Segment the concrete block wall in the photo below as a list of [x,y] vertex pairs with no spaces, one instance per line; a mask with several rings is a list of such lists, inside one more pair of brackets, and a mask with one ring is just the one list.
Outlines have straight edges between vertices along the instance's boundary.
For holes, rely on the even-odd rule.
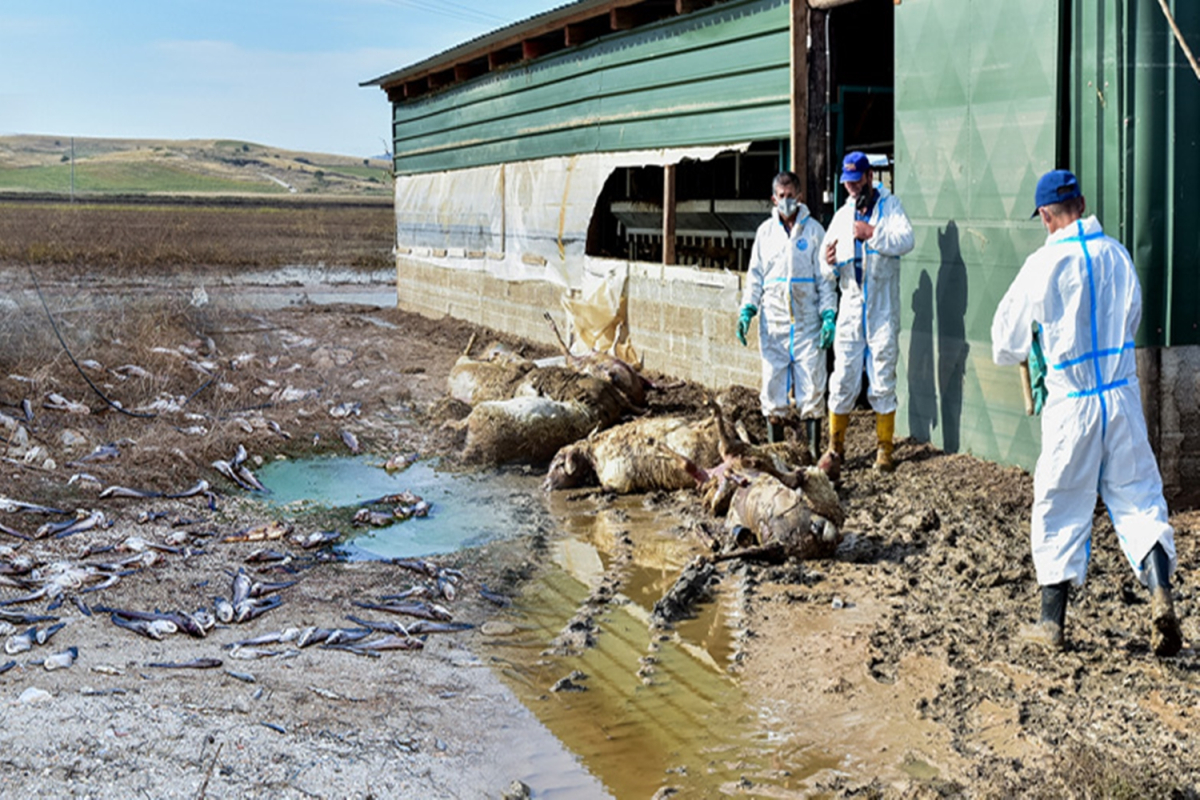
[[[645,369],[697,382],[719,391],[734,382],[757,389],[761,380],[755,325],[747,348],[741,346],[735,335],[740,295],[739,274],[689,268],[634,264],[631,269],[627,293],[631,343],[643,357]],[[561,321],[562,286],[542,281],[504,281],[482,271],[441,267],[409,256],[399,256],[397,263],[398,307],[435,318],[447,315],[551,345],[557,344],[541,314],[549,310]]]
[[[1157,415],[1147,414],[1147,424],[1151,426],[1152,444],[1157,439],[1156,446],[1166,494],[1171,510],[1200,505],[1200,346],[1178,346],[1149,352],[1157,357],[1157,370],[1147,370],[1139,359],[1139,373],[1148,410],[1157,404]],[[1146,387],[1147,372],[1152,376],[1157,371],[1157,382]],[[1153,426],[1157,421],[1157,436]]]

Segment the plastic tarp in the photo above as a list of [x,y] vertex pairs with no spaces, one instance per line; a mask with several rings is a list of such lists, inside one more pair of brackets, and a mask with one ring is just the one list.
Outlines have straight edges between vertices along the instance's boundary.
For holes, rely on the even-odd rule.
[[482,270],[505,280],[544,280],[564,288],[562,303],[570,317],[576,345],[611,353],[634,365],[639,360],[628,338],[626,291],[629,271],[627,262],[590,258],[585,253],[588,228],[600,193],[613,170],[624,167],[666,166],[686,160],[707,161],[724,152],[747,150],[749,142],[723,146],[586,154],[444,172],[397,177],[395,198],[397,252],[443,267]]

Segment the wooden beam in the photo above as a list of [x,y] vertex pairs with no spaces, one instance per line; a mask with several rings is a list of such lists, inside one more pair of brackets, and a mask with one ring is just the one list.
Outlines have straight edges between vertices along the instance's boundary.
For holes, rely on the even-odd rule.
[[675,0],[676,13],[680,15],[686,14],[712,5],[715,0]]
[[676,193],[676,165],[668,164],[663,167],[663,226],[662,230],[663,248],[663,265],[672,265],[676,263],[675,235],[676,231],[676,205],[675,201]]
[[[791,11],[790,42],[790,169],[800,177],[802,187],[807,185],[808,161],[808,11],[808,0],[790,0]],[[803,197],[805,203],[811,198]]]

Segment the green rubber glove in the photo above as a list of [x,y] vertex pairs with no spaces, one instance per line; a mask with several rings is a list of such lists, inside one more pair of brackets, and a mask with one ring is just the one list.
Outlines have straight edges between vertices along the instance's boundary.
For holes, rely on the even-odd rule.
[[1040,415],[1046,401],[1048,393],[1045,382],[1047,371],[1047,363],[1038,337],[1038,333],[1035,329],[1028,361],[1030,372],[1030,379],[1034,403],[1034,415]]
[[822,349],[827,349],[831,347],[834,341],[836,326],[835,327],[836,313],[832,308],[821,312],[822,326],[820,333],[819,347]]
[[751,321],[757,313],[757,309],[755,305],[751,304],[746,304],[740,310],[739,320],[737,326],[737,338],[743,346],[747,346],[747,335]]

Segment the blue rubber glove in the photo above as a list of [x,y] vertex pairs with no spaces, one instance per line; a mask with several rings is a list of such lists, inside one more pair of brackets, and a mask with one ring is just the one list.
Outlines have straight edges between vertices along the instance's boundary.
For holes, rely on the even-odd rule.
[[832,308],[821,312],[822,326],[820,333],[819,347],[822,349],[827,349],[831,347],[834,341],[836,326],[835,327],[836,313]]
[[757,312],[756,306],[752,304],[746,304],[740,310],[739,320],[737,326],[737,338],[744,347],[748,345],[746,336],[749,330],[750,323]]
[[1036,331],[1035,331],[1028,360],[1032,393],[1034,401],[1034,415],[1040,415],[1048,395],[1045,380],[1047,372],[1047,363]]

